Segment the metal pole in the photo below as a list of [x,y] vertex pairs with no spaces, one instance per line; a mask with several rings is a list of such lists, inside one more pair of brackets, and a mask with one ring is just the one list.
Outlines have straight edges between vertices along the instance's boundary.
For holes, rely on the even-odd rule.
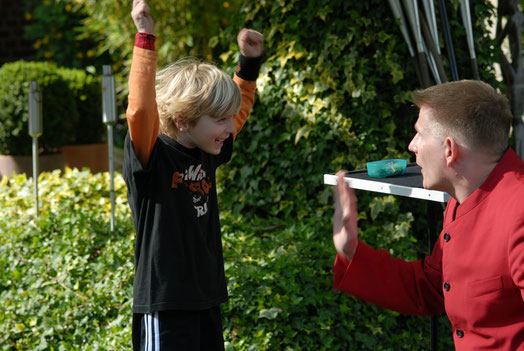
[[410,54],[413,67],[414,67],[421,86],[425,85],[424,84],[421,71],[413,48],[409,34],[408,27],[407,27],[405,18],[403,14],[402,7],[400,0],[389,0],[390,6],[396,20],[398,20],[402,36],[403,36],[408,48]]
[[442,84],[442,80],[439,74],[440,74],[435,58],[432,53],[428,48],[428,46],[424,41],[424,46],[426,53],[427,51],[427,56],[428,66],[435,80],[436,84]]
[[34,137],[32,139],[32,162],[33,172],[34,194],[34,208],[35,218],[39,216],[39,207],[38,203],[39,199],[38,196],[38,178],[39,168],[38,145],[38,138]]
[[34,192],[34,207],[35,217],[38,217],[39,213],[38,198],[38,177],[39,171],[38,138],[42,133],[42,96],[37,84],[35,81],[31,81],[29,86],[28,101],[29,120],[28,127],[28,133],[32,138],[32,151]]
[[403,0],[407,15],[415,38],[417,50],[418,61],[420,66],[423,84],[423,87],[426,88],[431,85],[430,80],[427,61],[425,48],[422,36],[420,25],[418,10],[418,5],[416,0]]
[[448,57],[450,64],[452,76],[452,81],[458,81],[459,79],[456,61],[452,42],[450,29],[445,5],[444,0],[439,0],[439,10],[442,21],[444,35]]
[[422,32],[424,36],[429,55],[429,58],[431,62],[430,67],[434,75],[437,85],[448,81],[440,54],[436,45],[433,38],[427,23],[422,13],[420,15],[420,21]]
[[111,211],[111,231],[114,231],[115,227],[115,200],[114,177],[114,164],[113,131],[113,127],[112,123],[107,125],[108,135],[108,146],[109,160],[110,182],[110,189]]
[[426,13],[427,24],[431,33],[432,37],[438,53],[439,55],[441,54],[440,50],[440,46],[438,37],[438,33],[435,13],[434,4],[433,0],[423,0],[423,4],[425,15]]
[[[427,204],[428,226],[428,250],[430,255],[434,247],[438,237],[438,233],[437,228],[438,222],[442,217],[440,214],[442,210],[442,204],[430,200]],[[430,316],[430,350],[434,351],[438,350],[438,320],[437,316]]]
[[470,59],[472,70],[473,79],[480,80],[478,69],[478,65],[474,46],[472,25],[470,9],[469,0],[460,0],[461,6],[461,13],[465,29],[466,30],[468,47],[470,55]]
[[394,15],[395,18],[401,22],[399,23],[400,27],[401,33],[408,47],[411,56],[414,57],[415,55],[414,49],[413,49],[406,24],[406,22],[404,16],[402,12],[402,8],[400,3],[399,0],[389,0],[390,6]]
[[108,135],[109,170],[110,176],[110,186],[111,208],[111,230],[113,233],[115,226],[115,202],[114,179],[114,157],[113,126],[116,122],[115,86],[114,77],[112,74],[110,65],[103,65],[102,90],[103,119],[103,123],[107,125]]

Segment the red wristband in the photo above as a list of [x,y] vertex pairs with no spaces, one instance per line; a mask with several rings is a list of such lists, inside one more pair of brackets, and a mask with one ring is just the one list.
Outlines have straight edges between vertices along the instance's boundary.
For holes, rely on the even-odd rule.
[[135,39],[135,46],[145,49],[151,50],[154,51],[155,49],[155,42],[156,38],[154,35],[146,33],[137,33]]

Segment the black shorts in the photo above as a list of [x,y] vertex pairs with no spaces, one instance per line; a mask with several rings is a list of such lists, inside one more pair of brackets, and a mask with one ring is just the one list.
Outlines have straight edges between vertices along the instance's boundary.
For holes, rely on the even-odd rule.
[[210,309],[198,311],[187,311],[177,310],[161,311],[148,314],[133,314],[132,342],[134,351],[180,351],[198,351],[202,350],[209,351],[224,351],[224,344],[220,306],[215,306]]

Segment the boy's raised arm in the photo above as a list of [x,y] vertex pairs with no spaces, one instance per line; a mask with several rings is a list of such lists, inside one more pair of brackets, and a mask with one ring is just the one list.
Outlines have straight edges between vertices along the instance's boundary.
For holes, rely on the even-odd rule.
[[254,98],[256,87],[256,80],[261,62],[263,34],[253,30],[244,28],[238,33],[237,40],[241,55],[238,69],[234,76],[234,80],[241,90],[242,96],[242,104],[239,114],[234,119],[234,125],[236,130],[235,135],[239,132],[246,121],[254,102]]
[[133,8],[131,14],[132,17],[138,32],[143,33],[153,34],[154,24],[152,17],[150,15],[150,10],[145,0],[133,0]]
[[129,132],[133,146],[133,150],[140,161],[143,167],[146,167],[158,134],[159,125],[158,114],[155,98],[155,84],[156,62],[158,55],[154,50],[154,38],[153,34],[154,24],[153,20],[149,12],[149,8],[145,0],[134,0],[131,14],[136,27],[138,31],[137,37],[137,41],[140,45],[134,48],[129,81],[129,85],[128,108],[126,114],[129,128]]
[[261,57],[262,53],[262,48],[263,34],[251,29],[243,28],[237,36],[237,40],[241,54],[246,57],[250,58],[254,58]]

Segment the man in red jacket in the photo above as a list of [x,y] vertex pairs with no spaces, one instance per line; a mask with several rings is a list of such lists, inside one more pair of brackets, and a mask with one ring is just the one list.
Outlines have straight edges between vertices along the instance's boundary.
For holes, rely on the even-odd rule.
[[424,188],[448,192],[452,197],[447,205],[441,233],[431,255],[421,260],[409,262],[391,257],[388,251],[372,249],[358,239],[356,196],[343,180],[344,172],[339,172],[334,194],[335,206],[333,233],[334,244],[338,254],[334,266],[334,288],[382,307],[404,313],[420,315],[434,315],[446,311],[452,326],[456,350],[524,350],[524,162],[507,146],[512,116],[506,99],[488,85],[479,81],[458,81],[435,86],[414,93],[414,102],[421,109],[415,127],[416,133],[408,148],[415,154],[417,163],[422,169]]

